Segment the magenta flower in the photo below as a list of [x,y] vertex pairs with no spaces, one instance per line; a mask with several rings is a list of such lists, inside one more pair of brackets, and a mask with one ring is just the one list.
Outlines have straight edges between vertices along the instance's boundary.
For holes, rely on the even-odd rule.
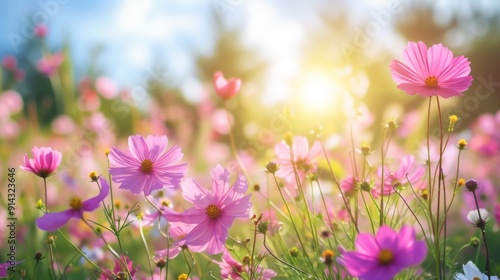
[[19,166],[23,170],[29,171],[43,178],[46,178],[54,173],[57,168],[61,162],[62,158],[61,153],[57,151],[53,151],[50,147],[43,147],[39,148],[37,147],[32,148],[33,159],[29,159],[26,153],[24,159],[24,165]]
[[39,71],[47,76],[50,76],[54,74],[58,69],[62,63],[64,58],[63,54],[61,53],[57,53],[53,54],[50,54],[45,56],[37,62],[37,68]]
[[417,241],[415,238],[415,232],[413,228],[409,226],[403,226],[399,233],[389,227],[384,225],[379,230],[375,237],[370,234],[360,233],[355,242],[356,250],[342,253],[339,263],[345,267],[350,275],[362,279],[370,279],[387,280],[392,279],[401,271],[411,266],[419,265],[425,258],[427,254],[427,246],[425,241]]
[[[249,266],[245,266],[233,258],[227,250],[228,249],[223,249],[222,262],[217,261],[213,261],[220,266],[221,270],[221,277],[224,279],[229,279],[240,280],[247,279],[241,276],[245,274],[251,275],[252,271],[250,270],[254,267]],[[267,280],[271,279],[278,274],[272,270],[268,269],[258,266],[253,279],[263,280]]]
[[156,136],[150,135],[145,139],[139,135],[135,135],[128,138],[129,151],[121,151],[117,148],[113,148],[109,156],[109,160],[112,167],[109,170],[114,182],[121,183],[120,188],[129,190],[135,194],[142,192],[146,195],[150,195],[153,190],[161,189],[165,186],[173,187],[177,187],[187,171],[187,164],[177,164],[183,157],[180,148],[176,146],[166,151],[168,140],[166,136]]
[[[425,176],[425,166],[416,166],[414,157],[412,155],[408,155],[402,157],[400,164],[397,170],[393,173],[386,167],[384,167],[384,188],[383,186],[384,195],[390,195],[394,193],[394,187],[401,189],[409,184],[413,187],[418,189],[422,189],[422,183],[421,179]],[[380,197],[381,193],[380,182],[372,189],[372,193],[375,198]],[[378,173],[379,178],[382,178],[382,170],[383,169],[379,168]]]
[[276,144],[274,151],[278,159],[274,162],[279,163],[280,167],[275,174],[277,177],[284,178],[287,183],[291,183],[295,182],[294,165],[302,181],[308,173],[315,173],[317,165],[316,159],[322,151],[321,145],[317,140],[309,150],[309,144],[307,138],[303,136],[294,136],[292,145],[293,155],[293,159],[291,159],[290,146],[283,141],[280,143]]
[[2,65],[4,69],[9,71],[13,71],[15,70],[17,65],[17,61],[15,57],[11,55],[6,55],[2,60]]
[[54,231],[65,225],[71,218],[83,218],[83,213],[93,211],[98,208],[103,200],[105,199],[109,192],[109,185],[105,179],[99,178],[101,189],[98,195],[87,200],[83,201],[78,197],[72,197],[69,204],[71,208],[60,212],[55,212],[45,213],[44,216],[40,217],[36,220],[36,224],[40,229],[48,231]]
[[8,275],[8,269],[10,266],[9,262],[4,262],[6,263],[0,263],[0,277],[2,278],[6,278]]
[[[113,270],[114,271],[104,270],[103,269],[103,273],[100,276],[99,280],[105,280],[110,279],[108,280],[119,279],[128,279],[126,278],[125,278],[128,272],[126,271],[130,271],[131,276],[133,276],[137,273],[137,269],[133,267],[133,262],[126,256],[122,256],[121,259],[123,260],[115,260],[115,266]],[[122,262],[127,264],[128,269],[124,267],[123,266]]]
[[35,26],[35,33],[37,37],[46,37],[46,36],[48,32],[48,28],[47,26],[43,24],[40,24]]
[[230,188],[230,178],[228,170],[218,165],[212,171],[212,189],[209,191],[192,179],[188,179],[181,184],[183,192],[183,198],[192,203],[193,207],[187,210],[182,213],[178,213],[168,208],[164,208],[167,221],[173,225],[183,225],[187,227],[194,226],[185,237],[178,242],[179,246],[187,245],[190,247],[195,246],[198,250],[202,251],[206,250],[207,254],[216,254],[222,252],[228,235],[228,230],[236,218],[247,218],[251,206],[250,199],[250,195],[244,195],[248,187],[243,175],[239,175],[235,183]]
[[441,44],[434,45],[428,49],[424,42],[409,42],[404,52],[403,61],[393,60],[390,65],[391,74],[398,88],[411,95],[417,94],[425,97],[434,96],[440,96],[446,98],[454,96],[459,96],[471,86],[472,78],[469,74],[471,70],[468,59],[463,56],[458,57],[454,57],[452,52]]
[[219,97],[225,100],[229,99],[235,96],[239,91],[242,83],[240,79],[236,78],[231,78],[228,80],[225,79],[222,72],[218,71],[214,73],[213,81],[216,93]]

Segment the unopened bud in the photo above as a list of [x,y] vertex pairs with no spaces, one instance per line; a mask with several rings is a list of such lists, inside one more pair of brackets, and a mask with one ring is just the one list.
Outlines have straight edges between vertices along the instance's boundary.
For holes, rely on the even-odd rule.
[[278,164],[273,162],[269,162],[266,166],[267,173],[268,172],[272,174],[276,174],[274,173],[279,169],[279,165]]
[[464,150],[468,144],[465,139],[460,139],[458,142],[458,149],[460,150]]
[[469,179],[465,184],[466,187],[469,191],[474,192],[478,189],[478,185],[476,181],[477,180],[471,179]]

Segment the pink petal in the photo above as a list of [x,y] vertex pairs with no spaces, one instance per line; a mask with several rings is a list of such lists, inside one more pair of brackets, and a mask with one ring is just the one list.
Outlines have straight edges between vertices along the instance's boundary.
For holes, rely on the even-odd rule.
[[63,226],[67,223],[69,219],[74,218],[82,218],[82,212],[73,210],[74,209],[69,209],[61,212],[47,213],[43,216],[36,219],[36,223],[39,228],[46,231],[55,231]]
[[100,176],[99,181],[101,188],[100,193],[96,196],[87,200],[82,203],[82,210],[85,211],[92,211],[98,208],[103,200],[105,199],[109,192],[110,187],[107,181],[101,177]]

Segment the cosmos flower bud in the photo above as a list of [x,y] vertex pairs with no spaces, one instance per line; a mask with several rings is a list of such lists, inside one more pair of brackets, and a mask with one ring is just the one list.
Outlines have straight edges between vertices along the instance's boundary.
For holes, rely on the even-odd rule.
[[34,258],[37,262],[43,259],[43,255],[42,252],[36,252],[34,256]]
[[270,173],[273,174],[279,169],[279,165],[278,164],[273,162],[269,162],[266,166],[267,173],[268,172]]
[[299,250],[295,247],[293,248],[289,251],[289,252],[292,257],[297,257],[299,253]]
[[450,131],[450,132],[454,130],[454,126],[457,121],[459,120],[458,116],[454,115],[449,115],[449,119],[450,123],[449,124],[448,131]]
[[259,233],[265,234],[267,232],[268,228],[268,222],[261,222],[257,225],[257,229]]
[[331,265],[333,263],[334,257],[334,252],[332,250],[328,249],[324,251],[323,250],[322,256],[323,262],[327,265]]
[[38,209],[42,209],[44,205],[41,199],[38,199],[36,207]]
[[477,248],[480,244],[479,239],[476,237],[474,237],[470,239],[470,245],[475,248]]
[[465,185],[465,180],[462,178],[460,178],[457,183],[459,187],[461,187]]
[[398,127],[396,121],[393,119],[389,120],[386,124],[385,127],[389,129],[394,130]]
[[468,144],[465,139],[460,139],[458,142],[458,149],[460,150],[464,150],[465,148]]
[[164,267],[165,267],[165,266],[167,262],[164,258],[162,258],[156,261],[156,266],[161,269]]
[[370,150],[371,148],[370,146],[365,144],[366,145],[362,145],[361,148],[361,153],[366,156],[370,154]]
[[476,181],[477,180],[471,179],[469,179],[465,184],[466,187],[469,191],[473,192],[478,189],[478,185]]
[[93,172],[90,172],[88,176],[91,180],[93,182],[97,181],[97,180],[99,176],[98,176],[96,171],[91,171]]
[[216,93],[221,99],[226,100],[227,100],[235,96],[239,91],[241,87],[242,81],[238,78],[231,78],[228,80],[225,79],[223,73],[219,71],[215,72],[217,73],[214,73],[213,81]]
[[371,191],[372,187],[370,183],[366,181],[364,181],[360,183],[359,186],[360,189],[367,192]]

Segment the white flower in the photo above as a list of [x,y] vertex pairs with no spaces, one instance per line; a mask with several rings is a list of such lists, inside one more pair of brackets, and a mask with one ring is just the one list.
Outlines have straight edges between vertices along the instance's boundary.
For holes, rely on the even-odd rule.
[[[463,265],[463,270],[465,274],[458,273],[454,275],[454,279],[457,280],[487,280],[488,276],[482,273],[472,261],[470,261],[465,265]],[[500,279],[496,276],[491,276],[491,280],[498,280]]]
[[[471,210],[467,215],[467,219],[472,223],[476,225],[479,219],[479,217],[477,209],[475,210]],[[489,212],[485,209],[481,208],[479,210],[481,218],[486,221],[487,220],[489,216]]]

